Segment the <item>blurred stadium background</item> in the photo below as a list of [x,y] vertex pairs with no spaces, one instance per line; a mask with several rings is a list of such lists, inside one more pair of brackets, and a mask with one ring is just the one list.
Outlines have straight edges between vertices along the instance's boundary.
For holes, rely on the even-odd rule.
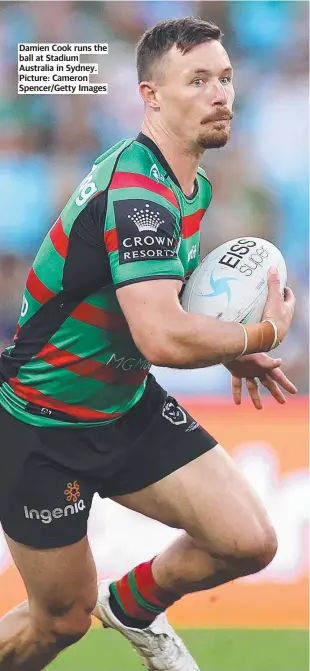
[[[227,447],[265,502],[279,535],[279,552],[270,566],[262,573],[204,594],[187,597],[171,610],[171,621],[188,630],[184,635],[204,671],[306,671],[308,650],[306,631],[308,624],[308,573],[307,530],[309,505],[308,468],[308,192],[309,188],[308,153],[309,76],[308,71],[308,2],[297,1],[241,2],[129,1],[121,2],[0,2],[0,349],[11,342],[20,309],[24,281],[36,250],[76,185],[88,172],[94,159],[119,139],[137,135],[144,110],[136,88],[134,45],[144,30],[160,19],[196,15],[219,24],[225,34],[224,41],[235,70],[236,103],[232,139],[226,148],[205,153],[203,164],[213,185],[213,202],[203,221],[202,255],[227,239],[250,234],[267,238],[279,246],[286,258],[290,283],[297,296],[296,318],[288,338],[278,351],[285,361],[284,369],[300,391],[283,409],[266,399],[264,412],[256,413],[246,401],[242,408],[234,408],[230,399],[230,377],[222,367],[193,371],[156,370],[157,379],[188,406],[191,412]],[[108,96],[17,96],[17,42],[68,42],[109,42],[109,56],[98,56],[100,74],[92,79],[110,84]],[[135,563],[153,555],[177,533],[108,502],[95,500],[89,528],[91,543],[100,576],[120,575]],[[51,668],[61,671],[127,671],[140,667],[127,645],[108,632],[102,634],[95,628],[80,644],[61,657]],[[12,564],[0,526],[0,615],[24,597],[23,586]]]

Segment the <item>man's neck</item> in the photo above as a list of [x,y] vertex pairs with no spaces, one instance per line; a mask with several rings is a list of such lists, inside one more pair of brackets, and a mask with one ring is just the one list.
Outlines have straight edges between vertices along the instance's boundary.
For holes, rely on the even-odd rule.
[[179,138],[170,135],[161,129],[152,128],[145,120],[142,125],[141,132],[152,140],[159,148],[164,157],[170,166],[178,181],[183,191],[186,196],[191,196],[195,187],[195,179],[197,172],[201,155],[197,153],[197,155],[191,154]]

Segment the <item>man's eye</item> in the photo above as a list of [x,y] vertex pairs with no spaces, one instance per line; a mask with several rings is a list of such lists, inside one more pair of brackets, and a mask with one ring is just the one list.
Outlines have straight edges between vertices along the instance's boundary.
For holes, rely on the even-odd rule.
[[193,84],[198,87],[202,85],[203,84],[203,80],[200,78],[195,78],[197,79],[193,80]]
[[232,77],[228,76],[226,76],[221,78],[221,82],[224,84],[231,83],[232,79]]

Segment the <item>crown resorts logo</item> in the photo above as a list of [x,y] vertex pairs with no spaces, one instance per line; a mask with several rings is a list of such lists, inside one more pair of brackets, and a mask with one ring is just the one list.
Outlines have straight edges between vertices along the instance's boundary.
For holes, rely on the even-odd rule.
[[165,223],[163,218],[161,220],[159,211],[154,212],[153,210],[150,210],[150,204],[147,203],[144,209],[139,210],[135,206],[133,215],[128,215],[128,217],[137,227],[140,232],[147,230],[149,231],[156,232],[160,225]]
[[159,258],[172,258],[176,256],[177,239],[175,233],[176,225],[175,216],[168,208],[157,202],[151,200],[139,199],[118,201],[114,204],[115,220],[118,224],[119,260],[120,264],[130,262],[137,260],[141,261]]

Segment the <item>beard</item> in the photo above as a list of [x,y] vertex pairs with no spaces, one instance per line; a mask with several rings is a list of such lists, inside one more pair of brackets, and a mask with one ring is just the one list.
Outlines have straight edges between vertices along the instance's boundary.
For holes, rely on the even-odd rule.
[[230,126],[225,125],[220,121],[216,122],[213,122],[217,124],[217,128],[212,128],[209,130],[206,129],[204,133],[200,133],[197,139],[197,143],[200,148],[205,149],[220,148],[226,145],[226,144],[230,138]]

